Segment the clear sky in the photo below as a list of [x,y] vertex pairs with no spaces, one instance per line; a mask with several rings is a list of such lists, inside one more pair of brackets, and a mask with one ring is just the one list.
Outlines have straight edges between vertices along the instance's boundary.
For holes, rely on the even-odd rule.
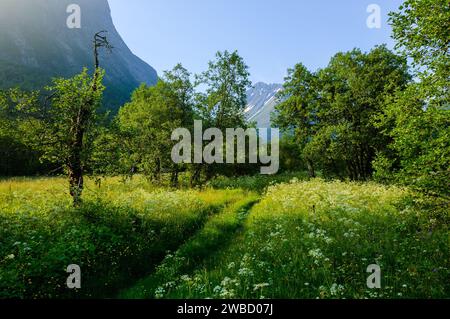
[[[329,60],[336,52],[350,50],[356,46],[368,52],[374,45],[386,43],[392,48],[394,43],[390,37],[391,30],[387,22],[388,12],[395,10],[402,4],[403,0],[109,0],[115,25],[127,44],[134,53],[154,67],[159,74],[180,62],[193,73],[203,72],[217,50],[238,50],[250,67],[251,79],[255,82],[282,83],[287,69],[301,62],[313,70],[326,66]],[[368,17],[367,8],[371,4],[377,4],[381,7],[382,22],[381,29],[368,29],[366,22]]]

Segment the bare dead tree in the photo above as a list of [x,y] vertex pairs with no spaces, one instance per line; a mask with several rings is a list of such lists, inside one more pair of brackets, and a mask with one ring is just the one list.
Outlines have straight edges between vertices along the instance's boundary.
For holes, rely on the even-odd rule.
[[104,48],[111,52],[114,47],[111,45],[104,34],[108,32],[103,30],[104,31],[97,32],[94,36],[93,44],[94,52],[94,64],[95,70],[98,70],[99,66],[99,56],[98,49],[100,48]]
[[99,55],[99,49],[104,48],[111,51],[113,48],[105,35],[106,31],[100,31],[94,35],[93,45],[94,61],[94,73],[92,81],[91,92],[90,96],[84,104],[80,105],[78,112],[73,122],[73,126],[71,132],[73,135],[73,145],[72,145],[68,160],[68,168],[70,187],[70,193],[73,198],[74,206],[79,206],[81,203],[81,196],[84,186],[84,170],[82,158],[83,148],[84,150],[83,140],[90,122],[95,112],[95,96],[99,87],[97,85],[100,74]]

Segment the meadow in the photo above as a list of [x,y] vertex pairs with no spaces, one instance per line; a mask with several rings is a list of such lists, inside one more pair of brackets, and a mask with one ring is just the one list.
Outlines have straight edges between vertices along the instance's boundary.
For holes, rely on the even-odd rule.
[[[88,179],[82,206],[74,209],[63,178],[9,179],[0,181],[0,298],[221,298],[309,298],[447,298],[450,294],[449,209],[445,200],[425,197],[406,188],[376,184],[305,179],[303,174],[287,174],[276,177],[245,177],[237,179],[221,178],[198,190],[174,190],[153,185],[141,176],[131,179],[109,178],[100,184]],[[69,291],[66,286],[66,266],[77,263],[82,269],[82,289]],[[372,264],[380,265],[382,275],[382,289],[368,289],[367,284],[367,267]]]
[[[99,186],[92,180],[88,181],[83,206],[74,209],[64,179],[47,179],[13,179],[0,182],[0,298],[66,298],[114,297],[117,289],[126,286],[130,281],[150,272],[165,255],[167,251],[175,249],[199,230],[209,217],[220,212],[224,207],[247,196],[246,192],[232,191],[173,191],[155,188],[144,179],[138,178],[128,181],[113,178]],[[69,291],[66,286],[66,266],[77,263],[82,269],[83,285],[80,291]]]

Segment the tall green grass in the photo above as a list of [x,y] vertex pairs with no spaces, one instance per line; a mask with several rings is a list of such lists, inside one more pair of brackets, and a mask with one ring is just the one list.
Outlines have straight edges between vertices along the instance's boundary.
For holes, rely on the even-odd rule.
[[[376,298],[447,298],[450,294],[449,277],[450,254],[448,206],[429,205],[429,200],[399,187],[386,187],[371,183],[360,184],[313,180],[308,182],[295,182],[271,187],[262,201],[254,207],[245,226],[245,232],[238,236],[231,245],[190,273],[175,273],[153,292],[153,298]],[[367,267],[372,264],[380,265],[382,273],[382,289],[369,289],[367,285]]]
[[[108,179],[99,189],[93,181],[88,181],[83,206],[77,209],[73,208],[66,190],[66,183],[61,179],[16,179],[3,181],[0,185],[0,298],[67,298],[112,297],[118,289],[123,288],[152,270],[163,258],[168,250],[174,250],[200,229],[208,218],[230,203],[241,198],[243,194],[238,191],[170,191],[154,188],[141,178],[124,183],[119,179]],[[66,288],[66,267],[71,264],[80,265],[82,272],[82,289],[75,291]]]
[[[65,179],[8,179],[0,182],[0,298],[94,298],[108,297],[135,298],[424,298],[447,298],[450,294],[450,279],[449,206],[445,201],[428,198],[399,187],[389,187],[371,183],[328,182],[318,179],[300,182],[301,176],[283,175],[279,177],[245,177],[238,179],[219,179],[213,182],[216,189],[174,191],[155,186],[140,176],[126,182],[119,178],[108,178],[100,186],[93,180],[87,180],[83,207],[73,209]],[[66,289],[66,266],[78,263],[82,272],[82,288],[77,291]],[[382,273],[382,289],[367,288],[367,267],[372,264],[380,265]]]

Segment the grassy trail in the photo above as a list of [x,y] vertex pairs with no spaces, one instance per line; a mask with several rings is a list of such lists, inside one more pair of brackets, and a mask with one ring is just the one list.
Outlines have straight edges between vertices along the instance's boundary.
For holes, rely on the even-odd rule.
[[154,298],[158,288],[168,282],[174,282],[179,278],[185,276],[204,264],[208,260],[214,259],[214,256],[228,247],[236,236],[243,231],[243,226],[253,206],[260,201],[256,195],[252,195],[244,199],[238,201],[227,206],[221,213],[212,216],[201,230],[182,246],[173,254],[168,254],[163,262],[157,267],[155,272],[149,276],[137,282],[134,286],[121,292],[118,297],[126,299],[131,299]]

